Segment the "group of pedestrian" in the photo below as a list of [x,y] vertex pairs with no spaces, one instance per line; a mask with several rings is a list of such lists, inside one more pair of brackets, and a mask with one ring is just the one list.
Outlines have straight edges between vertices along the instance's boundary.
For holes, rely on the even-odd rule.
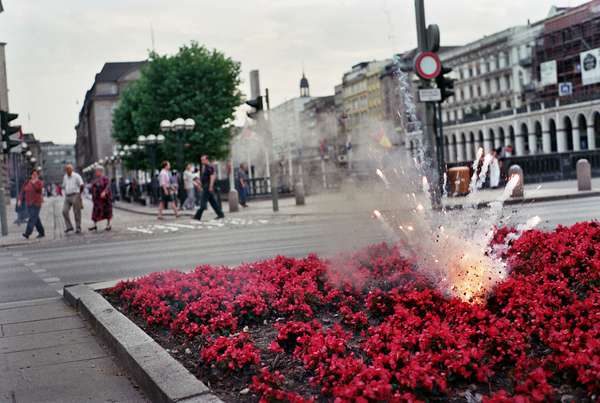
[[[64,193],[64,199],[62,212],[67,234],[71,232],[81,233],[81,213],[83,209],[83,203],[82,196],[86,187],[85,183],[81,176],[75,172],[71,164],[67,164],[61,188]],[[35,227],[38,233],[37,239],[45,237],[45,231],[40,218],[40,213],[44,198],[44,184],[40,177],[40,173],[37,169],[32,171],[30,177],[24,184],[17,198],[17,208],[22,208],[24,204],[28,216],[26,230],[22,235],[25,239],[29,239]],[[92,231],[98,231],[97,222],[107,220],[106,231],[111,231],[112,207],[113,200],[110,180],[105,176],[103,167],[97,167],[95,171],[95,178],[89,185],[93,205],[92,216],[93,226],[88,229]],[[73,226],[70,215],[72,209],[76,227]]]
[[[183,183],[185,190],[185,199],[182,204],[182,208],[186,208],[193,209],[196,203],[195,198],[196,190],[200,193],[199,207],[194,215],[194,219],[201,220],[203,213],[207,208],[209,203],[216,214],[218,219],[224,219],[224,214],[218,201],[215,191],[216,174],[215,169],[211,164],[207,155],[203,155],[200,160],[201,166],[199,175],[194,174],[191,164],[188,164],[183,174]],[[161,165],[161,170],[158,176],[158,182],[160,195],[159,202],[158,219],[163,220],[163,211],[169,208],[169,203],[176,217],[181,216],[177,206],[178,190],[178,180],[177,176],[172,174],[169,161],[163,161]]]

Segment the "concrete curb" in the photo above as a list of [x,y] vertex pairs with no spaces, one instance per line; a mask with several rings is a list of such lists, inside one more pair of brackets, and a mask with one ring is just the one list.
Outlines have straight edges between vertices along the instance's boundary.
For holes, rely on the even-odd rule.
[[176,360],[172,357],[148,335],[115,308],[99,294],[84,284],[75,286],[65,286],[63,295],[65,300],[71,305],[77,309],[115,354],[117,358],[151,401],[165,403],[217,403],[222,402],[219,398],[212,394],[208,387],[194,376]]

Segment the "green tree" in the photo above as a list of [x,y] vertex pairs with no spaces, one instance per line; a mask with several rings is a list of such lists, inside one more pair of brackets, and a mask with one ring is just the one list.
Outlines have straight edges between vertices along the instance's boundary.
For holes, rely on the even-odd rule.
[[[117,142],[124,145],[136,143],[139,135],[160,134],[160,122],[165,119],[172,121],[178,117],[195,119],[196,127],[192,132],[184,132],[184,161],[197,162],[201,154],[207,154],[212,158],[220,159],[228,156],[234,110],[241,103],[240,82],[240,64],[216,50],[210,50],[193,42],[188,46],[182,46],[175,56],[159,55],[153,52],[149,54],[149,63],[142,70],[141,78],[132,84],[125,90],[113,116],[113,136]],[[158,159],[165,158],[175,162],[177,141],[175,134],[166,134],[166,142],[159,148]],[[127,166],[140,168],[146,165],[137,160],[131,159],[127,162]]]

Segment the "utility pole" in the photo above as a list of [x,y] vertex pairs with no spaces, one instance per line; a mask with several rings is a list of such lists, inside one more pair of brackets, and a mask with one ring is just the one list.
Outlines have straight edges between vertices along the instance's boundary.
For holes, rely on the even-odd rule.
[[[435,104],[430,102],[424,102],[425,112],[422,124],[424,155],[425,161],[431,162],[431,177],[428,178],[429,183],[438,185],[431,187],[432,191],[431,195],[433,208],[439,208],[441,205],[442,188],[438,184],[442,183],[443,171],[444,167],[443,162],[439,160],[439,151],[437,146]],[[427,27],[425,15],[424,0],[415,0],[415,4],[417,35],[419,53],[431,51],[436,52],[439,47],[439,30],[436,25]],[[421,77],[420,82],[420,89],[431,89],[431,81]]]
[[[252,70],[250,73],[251,99],[245,103],[253,108],[253,111],[247,113],[250,118],[256,120],[258,125],[265,134],[264,146],[269,148],[265,151],[268,162],[270,186],[273,210],[275,212],[279,211],[278,198],[278,164],[274,161],[273,148],[273,139],[271,127],[271,121],[265,117],[265,112],[263,106],[263,98],[260,91],[259,70]],[[269,94],[267,89],[266,96],[267,111],[270,110]]]

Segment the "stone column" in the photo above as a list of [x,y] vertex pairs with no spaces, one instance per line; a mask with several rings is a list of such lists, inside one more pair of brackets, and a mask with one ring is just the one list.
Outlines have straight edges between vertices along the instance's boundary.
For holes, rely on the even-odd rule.
[[465,145],[466,150],[466,154],[465,156],[468,161],[472,161],[474,159],[473,150],[473,144],[470,140],[466,140]]
[[573,145],[573,150],[576,151],[580,151],[581,149],[581,141],[579,129],[578,127],[572,127]]
[[498,128],[497,130],[494,134],[494,148],[496,149],[504,146],[505,145],[501,143],[500,132],[500,131]]
[[461,140],[457,141],[456,145],[457,161],[458,161],[460,162],[465,161],[464,144]]
[[587,133],[588,147],[591,151],[597,147],[595,139],[595,130],[593,125],[587,127]]
[[542,119],[541,123],[542,125],[542,133],[543,149],[543,153],[551,153],[551,138],[549,130],[549,126],[546,119]]
[[566,152],[566,143],[567,145],[566,138],[566,134],[564,128],[559,129],[557,126],[557,134],[556,132],[557,138],[557,148],[558,152]]
[[519,132],[515,134],[515,140],[516,144],[514,145],[515,147],[515,156],[522,156],[525,154],[524,139],[524,134]]
[[457,149],[456,151],[457,146],[456,143],[453,143],[449,141],[448,148],[449,152],[448,153],[449,162],[455,162],[457,157]]
[[528,135],[529,147],[529,155],[533,155],[538,154],[542,151],[537,149],[537,138],[535,133]]
[[493,146],[493,140],[490,135],[490,133],[488,129],[484,129],[484,151],[487,153],[491,152],[494,147]]

